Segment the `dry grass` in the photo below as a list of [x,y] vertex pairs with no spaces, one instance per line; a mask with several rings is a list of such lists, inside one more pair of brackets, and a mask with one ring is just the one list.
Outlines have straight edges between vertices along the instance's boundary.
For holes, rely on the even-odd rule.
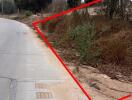
[[102,59],[104,63],[111,63],[118,64],[116,65],[122,64],[126,62],[126,56],[128,52],[127,51],[127,44],[121,39],[117,39],[119,38],[115,39],[111,39],[104,41],[102,39],[101,44],[101,50],[102,48],[101,59]]
[[77,13],[73,13],[76,15],[68,15],[61,17],[59,22],[55,22],[55,20],[53,20],[49,25],[55,29],[51,31],[55,34],[53,34],[48,36],[49,41],[52,41],[53,44],[56,48],[61,50],[62,51],[61,56],[62,57],[67,61],[70,62],[74,61],[75,63],[78,62],[81,64],[85,64],[89,65],[90,64],[86,62],[84,63],[83,61],[79,62],[80,56],[78,52],[78,50],[76,50],[76,46],[75,41],[70,39],[69,36],[69,30],[73,29],[78,26],[83,24],[85,22],[89,23],[90,21],[95,23],[96,34],[94,42],[92,43],[95,47],[92,52],[92,54],[96,53],[98,49],[99,53],[99,54],[97,58],[96,59],[96,55],[94,59],[92,59],[92,65],[97,65],[96,67],[102,72],[114,78],[116,77],[117,73],[122,73],[123,75],[130,76],[132,75],[132,32],[132,28],[130,24],[129,23],[117,20],[109,20],[102,16],[97,16],[91,19],[90,20],[89,15],[84,14],[80,15]]

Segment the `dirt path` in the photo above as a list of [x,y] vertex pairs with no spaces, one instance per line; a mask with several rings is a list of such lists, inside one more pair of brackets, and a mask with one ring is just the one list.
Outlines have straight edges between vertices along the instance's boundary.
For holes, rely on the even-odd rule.
[[[122,97],[127,95],[132,94],[132,82],[123,82],[116,80],[112,79],[106,75],[105,75],[101,73],[96,69],[92,67],[88,66],[81,66],[80,71],[78,74],[75,70],[75,65],[74,67],[69,65],[71,67],[69,67],[74,73],[84,87],[91,96],[92,98],[92,100],[116,100]],[[131,98],[127,99],[128,100],[132,100],[132,96]]]

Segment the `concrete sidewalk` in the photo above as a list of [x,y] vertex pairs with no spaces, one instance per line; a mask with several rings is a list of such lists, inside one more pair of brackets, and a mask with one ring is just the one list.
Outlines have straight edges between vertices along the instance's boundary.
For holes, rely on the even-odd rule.
[[41,42],[40,41],[30,28],[26,26],[26,25],[16,21],[5,19],[0,18],[0,100],[88,100],[69,75],[66,71],[62,65],[49,49]]

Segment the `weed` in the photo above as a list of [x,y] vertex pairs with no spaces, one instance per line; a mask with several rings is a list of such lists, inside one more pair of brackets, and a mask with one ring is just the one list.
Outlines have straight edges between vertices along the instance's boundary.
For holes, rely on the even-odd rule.
[[72,41],[74,41],[76,50],[79,52],[80,56],[80,61],[85,61],[89,62],[95,58],[96,55],[97,57],[97,53],[95,52],[93,52],[92,47],[93,49],[95,35],[94,26],[93,24],[89,23],[85,23],[81,25],[79,25],[73,29],[70,30],[69,35]]
[[32,12],[28,10],[26,11],[25,12],[25,16],[27,16],[27,17],[32,15]]
[[125,42],[123,40],[119,39],[111,39],[109,40],[104,42],[107,42],[103,44],[105,44],[103,48],[102,49],[102,57],[105,62],[113,63],[117,64],[121,64],[125,62],[127,53],[127,46]]

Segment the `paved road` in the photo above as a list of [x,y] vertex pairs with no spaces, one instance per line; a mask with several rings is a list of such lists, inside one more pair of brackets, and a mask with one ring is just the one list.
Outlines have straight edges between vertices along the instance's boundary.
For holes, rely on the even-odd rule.
[[30,28],[23,24],[19,22],[11,20],[5,19],[0,18],[0,100],[87,100],[86,98],[78,88],[66,72],[61,64],[55,57],[47,47],[43,44],[40,41]]

